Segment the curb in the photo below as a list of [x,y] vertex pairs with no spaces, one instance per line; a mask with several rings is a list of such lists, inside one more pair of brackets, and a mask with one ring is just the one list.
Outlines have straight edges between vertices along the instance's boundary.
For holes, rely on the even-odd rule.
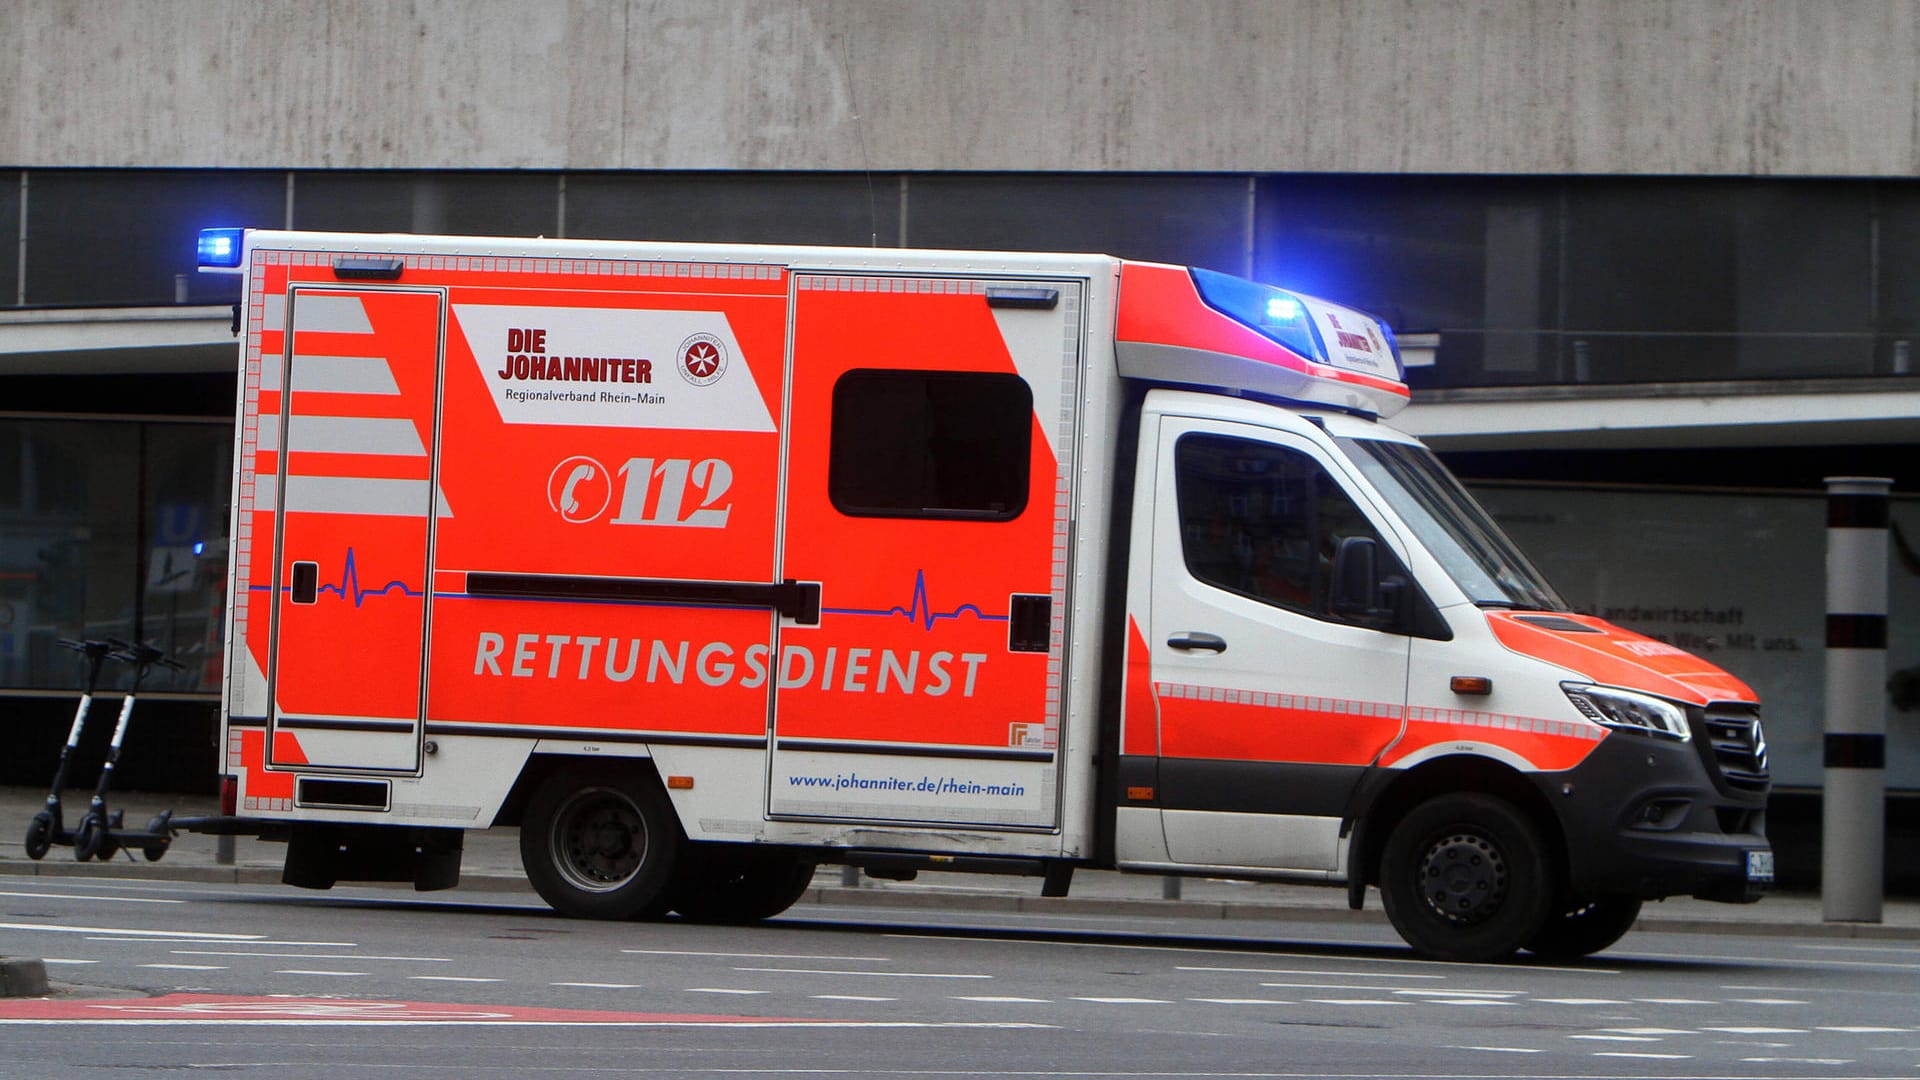
[[38,958],[0,957],[0,998],[13,997],[35,997],[44,996],[50,991],[44,962]]

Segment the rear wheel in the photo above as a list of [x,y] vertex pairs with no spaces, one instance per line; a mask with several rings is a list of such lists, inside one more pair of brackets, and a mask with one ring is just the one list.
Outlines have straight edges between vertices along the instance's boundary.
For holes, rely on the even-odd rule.
[[1571,960],[1591,955],[1607,948],[1619,940],[1634,924],[1642,908],[1642,900],[1631,897],[1606,897],[1583,903],[1549,917],[1538,932],[1524,946],[1539,958],[1550,960]]
[[1380,878],[1384,907],[1397,932],[1421,954],[1440,959],[1476,962],[1502,960],[1533,939],[1548,919],[1553,891],[1545,848],[1539,834],[1514,805],[1489,795],[1460,793],[1439,796],[1415,807],[1390,833],[1383,855]]
[[672,807],[651,777],[630,768],[561,769],[540,782],[529,802],[520,833],[522,861],[531,885],[554,909],[569,916],[608,919],[632,918],[654,906],[671,880],[682,841]]
[[701,923],[743,924],[760,921],[778,915],[797,901],[811,884],[815,865],[794,855],[752,849],[739,845],[717,845],[697,850],[677,886],[673,908],[684,918]]

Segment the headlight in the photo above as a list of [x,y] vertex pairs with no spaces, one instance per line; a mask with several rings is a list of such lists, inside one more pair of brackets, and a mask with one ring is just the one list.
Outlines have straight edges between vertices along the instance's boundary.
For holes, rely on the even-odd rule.
[[1686,742],[1692,735],[1684,711],[1672,702],[1649,695],[1617,688],[1578,683],[1562,683],[1563,689],[1576,707],[1592,720],[1610,727],[1643,732]]

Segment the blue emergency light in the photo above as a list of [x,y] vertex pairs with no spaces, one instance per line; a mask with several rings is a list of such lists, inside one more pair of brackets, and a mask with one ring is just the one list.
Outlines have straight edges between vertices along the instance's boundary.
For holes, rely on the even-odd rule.
[[1251,328],[1304,358],[1324,363],[1326,356],[1302,302],[1291,294],[1253,281],[1199,268],[1191,268],[1190,272],[1201,299],[1210,307]]
[[216,272],[240,268],[243,254],[244,229],[238,228],[210,228],[200,230],[197,243],[198,265],[199,270]]

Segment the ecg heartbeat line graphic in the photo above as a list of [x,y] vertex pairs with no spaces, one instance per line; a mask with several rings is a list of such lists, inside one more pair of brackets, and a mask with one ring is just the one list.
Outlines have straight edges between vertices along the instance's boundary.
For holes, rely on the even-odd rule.
[[[329,593],[343,600],[350,599],[354,607],[359,608],[367,598],[382,596],[395,592],[407,597],[424,597],[424,592],[411,589],[404,580],[396,579],[378,588],[362,588],[359,579],[354,548],[348,547],[340,581],[335,583],[317,585],[316,596]],[[272,586],[254,586],[251,591],[262,592],[273,592]],[[283,594],[291,591],[291,586],[283,584],[280,590]]]
[[933,612],[929,599],[925,571],[919,569],[908,607],[894,606],[886,609],[822,608],[823,614],[888,617],[900,617],[921,625],[922,629],[931,631],[936,623],[942,620],[952,620],[968,614],[983,621],[1006,622],[1009,616],[986,614],[979,606],[970,603],[962,604],[947,612]]

